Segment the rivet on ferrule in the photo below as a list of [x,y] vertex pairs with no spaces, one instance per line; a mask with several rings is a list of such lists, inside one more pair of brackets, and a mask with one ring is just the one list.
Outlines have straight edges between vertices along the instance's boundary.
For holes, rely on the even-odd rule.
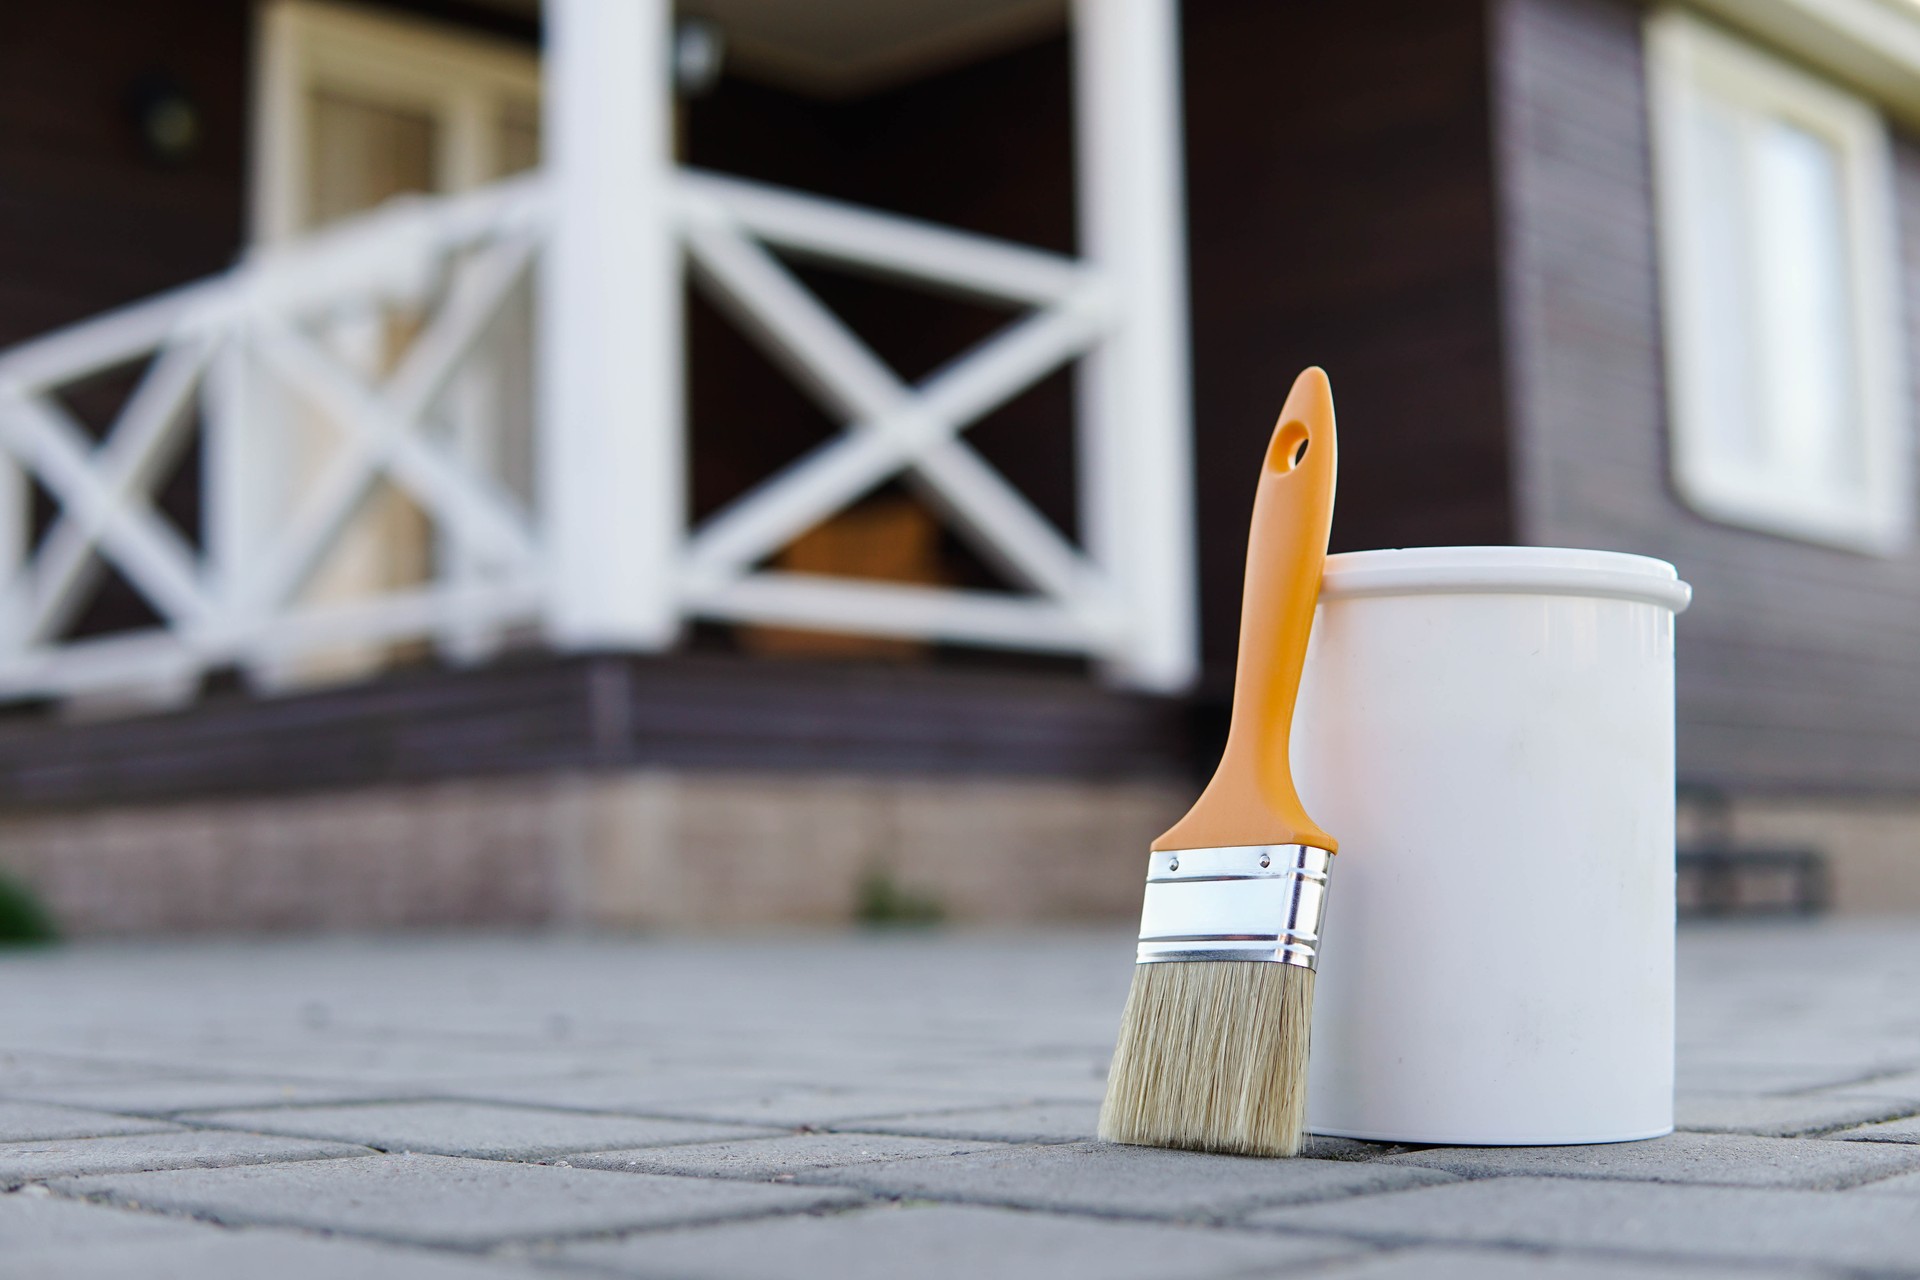
[[1308,845],[1262,845],[1183,850],[1172,856],[1159,852],[1150,859],[1137,957],[1137,963],[1239,960],[1292,964],[1310,969],[1316,967],[1331,853]]

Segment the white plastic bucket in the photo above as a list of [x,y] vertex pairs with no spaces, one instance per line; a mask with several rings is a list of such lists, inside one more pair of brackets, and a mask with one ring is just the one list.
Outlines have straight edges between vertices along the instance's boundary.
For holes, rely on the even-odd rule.
[[1673,1126],[1674,858],[1673,623],[1691,596],[1670,563],[1619,553],[1522,547],[1379,550],[1329,557],[1301,692],[1291,754],[1306,810],[1341,842],[1331,872],[1312,1033],[1308,1128],[1317,1133],[1400,1143],[1525,1145],[1623,1141],[1667,1134]]

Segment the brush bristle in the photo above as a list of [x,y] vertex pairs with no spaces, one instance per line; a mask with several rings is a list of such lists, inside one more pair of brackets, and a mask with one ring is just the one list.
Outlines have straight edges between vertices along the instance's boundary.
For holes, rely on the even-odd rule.
[[1209,961],[1152,963],[1136,965],[1099,1124],[1099,1137],[1112,1142],[1264,1156],[1297,1155],[1303,1136],[1314,971],[1300,966],[1269,962]]

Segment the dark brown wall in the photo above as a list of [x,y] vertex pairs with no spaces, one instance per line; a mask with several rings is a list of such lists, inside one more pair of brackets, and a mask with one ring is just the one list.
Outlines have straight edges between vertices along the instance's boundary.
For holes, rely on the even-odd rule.
[[[163,6],[131,0],[64,0],[0,5],[0,346],[228,266],[241,246],[249,0],[203,0]],[[170,75],[198,102],[204,133],[197,156],[177,167],[163,167],[144,157],[131,119],[128,97],[144,76]]]
[[[1505,287],[1512,347],[1518,506],[1526,541],[1635,551],[1672,560],[1696,589],[1695,603],[1677,624],[1679,761],[1682,781],[1741,789],[1910,788],[1920,781],[1920,553],[1884,560],[1743,531],[1697,517],[1673,496],[1669,477],[1639,9],[1621,0],[1501,0],[1497,7],[1499,145],[1507,235]],[[1902,138],[1896,149],[1908,322],[1920,316],[1920,145]],[[1920,375],[1920,342],[1909,341],[1909,370]]]
[[1327,368],[1339,407],[1341,470],[1333,549],[1509,541],[1484,33],[1480,5],[1449,0],[1194,0],[1186,6],[1187,123],[1196,424],[1206,654],[1215,673],[1230,663],[1253,470],[1292,376],[1307,363]]

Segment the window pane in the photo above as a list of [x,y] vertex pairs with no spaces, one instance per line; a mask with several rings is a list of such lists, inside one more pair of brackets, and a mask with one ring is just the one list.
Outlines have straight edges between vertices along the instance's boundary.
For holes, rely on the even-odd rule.
[[1738,465],[1759,466],[1764,458],[1765,433],[1759,400],[1754,326],[1755,292],[1749,263],[1754,260],[1744,149],[1744,121],[1724,103],[1703,96],[1691,122],[1691,151],[1696,163],[1686,229],[1688,252],[1699,283],[1696,299],[1701,346],[1693,373],[1699,384],[1700,427],[1716,456]]
[[1831,482],[1858,482],[1860,469],[1854,391],[1846,235],[1839,157],[1829,142],[1781,119],[1760,120],[1754,132],[1755,210],[1758,234],[1759,314],[1772,459],[1792,472]]

